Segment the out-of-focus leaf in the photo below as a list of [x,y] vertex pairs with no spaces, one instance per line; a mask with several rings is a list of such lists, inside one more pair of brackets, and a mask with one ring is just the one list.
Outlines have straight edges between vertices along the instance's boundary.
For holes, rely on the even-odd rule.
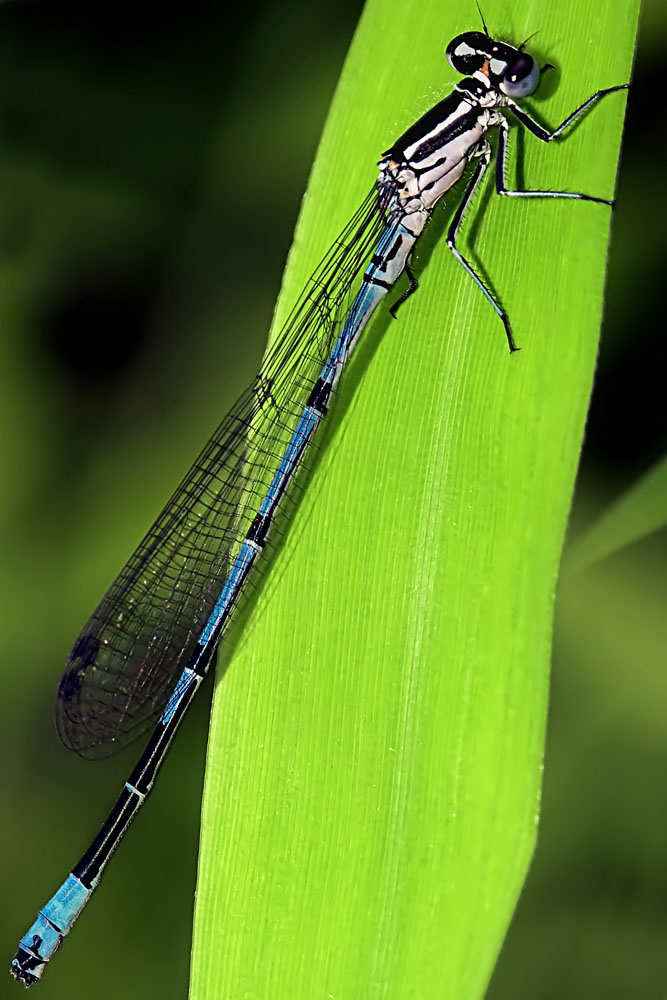
[[664,527],[667,523],[667,456],[659,461],[620,497],[609,506],[575,541],[566,551],[565,568],[568,572],[582,570],[612,554],[622,548]]

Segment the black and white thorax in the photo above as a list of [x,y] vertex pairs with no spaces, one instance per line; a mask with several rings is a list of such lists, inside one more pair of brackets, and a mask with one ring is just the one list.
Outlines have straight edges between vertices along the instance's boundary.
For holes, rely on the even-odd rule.
[[501,123],[502,117],[496,109],[505,101],[504,97],[482,81],[473,77],[462,81],[458,88],[433,107],[407,130],[384,154],[380,162],[379,188],[392,191],[395,208],[400,212],[402,224],[416,236],[421,233],[437,201],[456,184],[471,161],[478,157],[491,155],[485,136],[488,129]]

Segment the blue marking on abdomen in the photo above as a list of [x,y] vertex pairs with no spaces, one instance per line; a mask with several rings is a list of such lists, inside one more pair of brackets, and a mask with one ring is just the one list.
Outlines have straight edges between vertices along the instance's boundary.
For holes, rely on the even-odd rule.
[[[183,695],[195,681],[197,676],[194,671],[186,667],[182,672],[162,714],[159,721],[163,725],[167,725],[178,705]],[[130,790],[137,792],[134,788]]]
[[[322,413],[310,406],[304,408],[258,511],[260,518],[270,514],[295,469],[303,447],[321,419]],[[318,377],[325,383],[332,383],[351,342],[354,338],[369,309],[374,307],[387,291],[383,286],[364,282],[353,301],[342,329]],[[240,549],[218,599],[198,641],[204,647],[210,639],[221,618],[236,598],[240,581],[257,554],[255,546],[245,541]],[[398,227],[392,225],[382,235],[376,248],[375,256],[382,256],[395,237]],[[162,717],[165,723],[171,716],[170,708],[178,693],[178,684]],[[363,273],[372,274],[378,270],[378,264],[370,264]]]
[[199,638],[198,643],[203,647],[207,644],[221,618],[233,602],[238,592],[238,586],[249,565],[254,561],[258,551],[256,545],[244,541],[238,553],[218,599]]
[[[367,282],[363,282],[349,309],[343,328],[336,341],[321,377],[325,378],[324,373],[329,365],[335,366],[344,360],[350,343],[354,338],[364,320],[369,308],[373,308],[386,294],[388,290],[385,286]],[[413,236],[403,225],[396,226],[392,225],[386,229],[379,239],[373,256],[383,258],[387,250],[392,244],[398,232],[403,231],[406,235]],[[365,276],[375,276],[379,270],[380,264],[371,262],[364,271]]]
[[[35,921],[21,940],[19,947],[45,963],[51,958],[81,912],[90,896],[95,884],[88,890],[76,876],[70,874],[54,895],[40,911]],[[44,966],[31,969],[32,974],[37,978],[41,976]]]
[[[340,364],[344,360],[350,344],[358,332],[369,310],[374,308],[377,303],[386,295],[387,290],[384,286],[370,283],[364,283],[351,306],[347,319],[332,352],[331,358]],[[369,268],[365,273],[371,273]],[[374,264],[373,269],[377,269]]]
[[265,496],[259,508],[259,515],[264,516],[271,511],[286,482],[294,471],[302,447],[322,417],[320,412],[310,407],[306,407],[303,411]]

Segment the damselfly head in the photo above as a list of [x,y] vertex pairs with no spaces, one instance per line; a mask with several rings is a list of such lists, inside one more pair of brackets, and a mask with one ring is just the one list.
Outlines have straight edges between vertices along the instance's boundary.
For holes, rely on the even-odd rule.
[[538,86],[540,73],[539,65],[529,54],[518,48],[492,38],[482,32],[470,31],[461,34],[453,39],[446,48],[446,57],[449,63],[456,71],[465,75],[481,72],[489,79],[492,85],[511,98],[520,99],[533,93]]

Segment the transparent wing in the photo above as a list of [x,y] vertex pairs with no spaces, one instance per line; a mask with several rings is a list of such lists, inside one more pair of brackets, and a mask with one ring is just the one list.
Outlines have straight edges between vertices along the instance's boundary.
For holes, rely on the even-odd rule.
[[313,273],[253,382],[229,412],[92,615],[72,649],[59,686],[55,712],[57,730],[65,746],[85,757],[103,757],[116,751],[146,730],[162,712],[187,656],[209,616],[236,553],[247,532],[312,386],[340,328],[351,289],[388,221],[375,187]]

